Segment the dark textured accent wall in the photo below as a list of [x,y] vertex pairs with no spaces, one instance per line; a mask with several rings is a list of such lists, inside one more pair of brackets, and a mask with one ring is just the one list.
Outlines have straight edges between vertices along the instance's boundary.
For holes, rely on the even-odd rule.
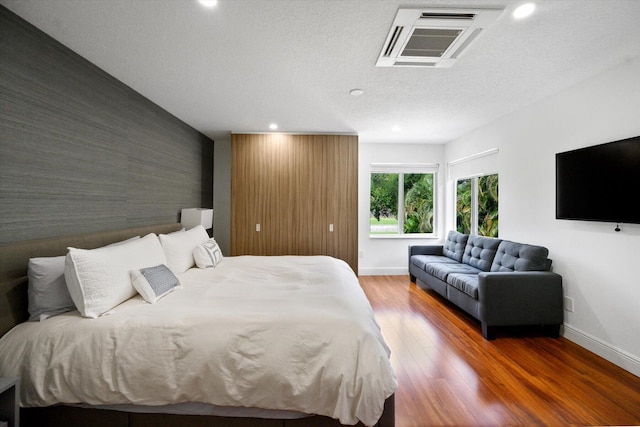
[[0,5],[0,243],[179,221],[180,208],[213,206],[213,141],[209,139]]

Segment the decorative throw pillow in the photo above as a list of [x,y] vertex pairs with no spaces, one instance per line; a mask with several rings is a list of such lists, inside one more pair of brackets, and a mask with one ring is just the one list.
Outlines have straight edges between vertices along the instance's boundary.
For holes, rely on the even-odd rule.
[[65,278],[70,295],[82,316],[86,317],[95,318],[135,295],[136,291],[131,283],[130,274],[131,270],[154,266],[167,263],[164,254],[156,234],[150,234],[139,239],[133,240],[117,245],[90,250],[70,248],[65,261]]
[[166,264],[174,274],[182,273],[192,267],[193,267],[195,262],[193,254],[194,248],[207,241],[209,237],[206,231],[202,225],[199,225],[182,233],[160,234],[159,238],[166,257]]
[[30,258],[28,265],[28,310],[30,315],[29,320],[43,320],[56,315],[75,310],[76,308],[70,295],[67,288],[64,276],[65,264],[65,256],[60,256],[56,257],[50,257]]
[[176,277],[166,265],[162,264],[154,267],[149,267],[131,271],[131,279],[134,287],[147,303],[155,304],[162,297],[176,289],[181,287],[179,281]]
[[198,246],[193,250],[193,254],[197,267],[202,269],[215,267],[222,259],[223,255],[217,243],[214,238],[211,238],[204,243]]

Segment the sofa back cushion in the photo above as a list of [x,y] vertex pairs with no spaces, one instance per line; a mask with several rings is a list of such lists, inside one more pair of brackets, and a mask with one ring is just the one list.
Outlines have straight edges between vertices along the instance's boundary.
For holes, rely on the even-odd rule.
[[500,239],[478,236],[469,236],[463,255],[462,262],[477,268],[483,271],[489,271],[491,267],[498,248],[501,242]]
[[469,235],[460,233],[452,230],[453,231],[449,231],[447,238],[443,246],[443,255],[454,260],[461,263],[465,249],[469,236]]
[[491,272],[510,271],[546,271],[550,270],[551,264],[551,260],[547,258],[548,254],[548,249],[544,247],[525,244],[505,240],[501,242],[491,267]]

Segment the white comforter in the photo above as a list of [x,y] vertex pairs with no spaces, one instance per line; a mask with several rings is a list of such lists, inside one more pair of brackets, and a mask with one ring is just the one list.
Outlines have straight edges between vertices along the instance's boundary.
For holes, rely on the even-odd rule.
[[81,318],[77,312],[63,314],[41,322],[29,322],[18,325],[0,339],[0,376],[20,376],[22,384],[21,406],[43,406],[60,403],[163,405],[185,402],[200,402],[218,405],[291,410],[337,418],[344,424],[375,424],[382,412],[384,400],[397,390],[396,380],[389,362],[389,350],[382,337],[370,305],[348,265],[330,257],[242,257],[225,257],[215,269],[191,269],[179,276],[183,288],[168,295],[152,306],[137,296],[116,307],[113,314],[94,319]]

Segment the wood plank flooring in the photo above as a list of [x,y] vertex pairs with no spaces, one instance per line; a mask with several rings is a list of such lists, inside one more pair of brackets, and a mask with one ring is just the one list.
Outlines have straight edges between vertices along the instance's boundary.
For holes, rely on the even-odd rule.
[[399,389],[396,394],[396,427],[457,426],[505,426],[640,425],[640,378],[620,368],[564,338],[555,339],[546,337],[535,328],[509,328],[497,331],[497,340],[487,341],[482,338],[479,323],[433,292],[423,290],[410,282],[408,276],[361,276],[359,280],[373,307],[384,336],[392,351],[391,361],[398,378]]

